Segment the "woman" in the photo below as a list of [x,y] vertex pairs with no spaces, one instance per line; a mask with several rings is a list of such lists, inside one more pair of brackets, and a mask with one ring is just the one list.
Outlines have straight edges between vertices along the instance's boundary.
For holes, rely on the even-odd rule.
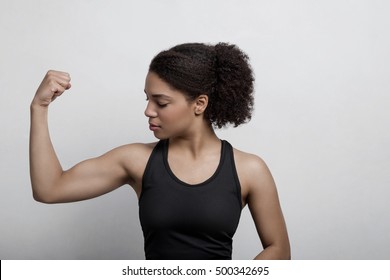
[[145,114],[149,121],[149,128],[160,141],[149,144],[130,144],[116,148],[99,157],[84,161],[67,170],[63,171],[50,140],[47,117],[49,104],[71,87],[69,74],[57,71],[49,71],[41,83],[31,104],[30,171],[34,199],[46,203],[61,203],[88,199],[105,194],[125,184],[131,185],[139,198],[139,214],[145,241],[145,259],[231,259],[232,247],[232,238],[237,227],[242,208],[248,205],[264,248],[254,259],[290,259],[290,247],[286,228],[273,179],[266,165],[259,157],[235,149],[226,141],[219,140],[213,129],[231,124],[238,126],[250,119],[253,106],[253,75],[246,55],[236,46],[223,43],[212,45],[194,43],[179,45],[158,54],[151,62],[145,84],[147,104]]

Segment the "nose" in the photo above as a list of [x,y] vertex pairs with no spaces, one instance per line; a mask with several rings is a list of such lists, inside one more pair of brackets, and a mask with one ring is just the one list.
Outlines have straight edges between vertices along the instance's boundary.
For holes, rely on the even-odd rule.
[[144,112],[145,116],[151,118],[157,117],[157,113],[154,109],[153,106],[150,101],[149,101]]

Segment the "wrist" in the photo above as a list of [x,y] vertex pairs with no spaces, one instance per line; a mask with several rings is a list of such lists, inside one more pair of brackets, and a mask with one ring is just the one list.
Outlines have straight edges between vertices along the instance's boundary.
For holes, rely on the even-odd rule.
[[31,120],[33,120],[34,118],[35,121],[40,119],[43,120],[47,120],[48,114],[48,106],[43,106],[39,104],[33,103],[31,103],[30,108],[30,112]]
[[34,100],[33,100],[30,105],[30,110],[44,110],[44,111],[48,110],[48,105],[44,105],[40,104]]

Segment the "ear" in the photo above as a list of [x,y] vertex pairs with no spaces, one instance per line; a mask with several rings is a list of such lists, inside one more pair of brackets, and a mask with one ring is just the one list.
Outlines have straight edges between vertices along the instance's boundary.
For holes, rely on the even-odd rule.
[[203,114],[207,107],[208,103],[208,96],[204,94],[198,96],[195,101],[195,107],[194,111],[195,115],[199,115]]

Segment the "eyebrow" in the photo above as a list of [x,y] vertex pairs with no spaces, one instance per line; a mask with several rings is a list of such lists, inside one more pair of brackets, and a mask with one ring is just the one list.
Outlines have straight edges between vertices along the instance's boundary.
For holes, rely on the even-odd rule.
[[[164,94],[154,93],[149,94],[154,98],[158,99],[160,98],[168,100],[171,100],[171,97]],[[148,94],[145,89],[144,92],[147,96]]]

